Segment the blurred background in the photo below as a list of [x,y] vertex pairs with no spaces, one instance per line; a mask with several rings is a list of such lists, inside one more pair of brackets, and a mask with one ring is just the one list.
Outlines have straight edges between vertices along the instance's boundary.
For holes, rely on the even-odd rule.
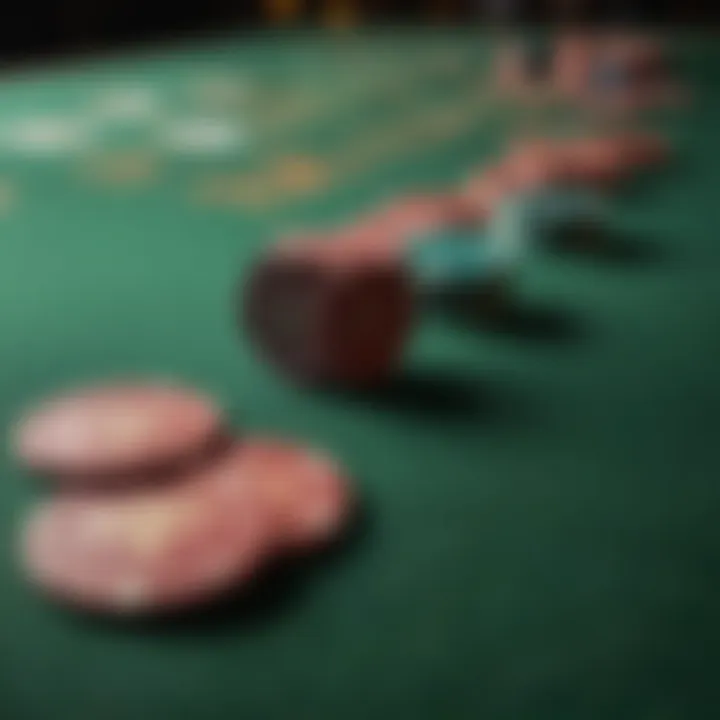
[[0,62],[11,63],[44,57],[100,51],[137,43],[149,42],[202,33],[248,30],[270,27],[361,27],[365,25],[393,24],[486,23],[501,19],[527,23],[632,21],[658,23],[715,23],[720,15],[720,4],[715,0],[255,0],[208,0],[169,4],[144,0],[66,0],[39,3],[31,0],[6,7],[0,27]]

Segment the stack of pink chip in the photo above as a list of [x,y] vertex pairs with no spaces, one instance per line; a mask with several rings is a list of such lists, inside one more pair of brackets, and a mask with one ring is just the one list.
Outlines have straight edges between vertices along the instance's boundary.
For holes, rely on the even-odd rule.
[[22,526],[20,557],[27,576],[51,596],[88,610],[112,614],[145,615],[185,609],[214,600],[247,584],[273,557],[315,550],[339,537],[351,515],[352,493],[345,475],[328,455],[271,438],[234,437],[227,431],[221,411],[211,399],[179,386],[152,383],[90,388],[55,399],[31,412],[18,425],[13,444],[22,463],[48,477],[56,493],[31,511]]

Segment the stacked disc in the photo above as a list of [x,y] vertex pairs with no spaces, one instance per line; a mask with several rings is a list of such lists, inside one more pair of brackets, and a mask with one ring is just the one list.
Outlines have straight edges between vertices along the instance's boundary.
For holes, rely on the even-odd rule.
[[538,235],[583,247],[602,239],[604,216],[603,195],[644,168],[653,167],[668,156],[664,141],[649,135],[627,134],[567,140],[537,139],[516,144],[498,161],[474,174],[456,191],[405,195],[380,205],[347,226],[330,231],[280,240],[264,252],[242,283],[237,302],[243,326],[264,360],[284,375],[304,384],[364,389],[387,381],[398,370],[412,325],[414,303],[419,298],[459,294],[494,312],[506,306],[515,269]]
[[501,164],[507,174],[515,181],[507,186],[512,190],[529,189],[546,184],[581,185],[604,192],[614,189],[643,171],[665,161],[670,151],[663,139],[650,133],[611,134],[577,138],[555,139],[538,139],[519,143],[511,148]]
[[153,382],[95,387],[66,394],[31,411],[18,424],[14,438],[15,453],[27,467],[44,475],[55,492],[31,511],[23,524],[19,546],[21,562],[29,579],[53,597],[89,611],[119,615],[153,615],[193,608],[242,588],[276,557],[321,548],[339,535],[351,513],[351,492],[344,474],[326,454],[277,439],[232,436],[217,405],[209,398],[184,387]]
[[426,193],[403,196],[381,206],[361,219],[353,225],[353,229],[359,229],[376,234],[383,243],[395,238],[397,247],[402,251],[417,235],[448,226],[472,226],[485,219],[482,207],[469,202],[461,193]]
[[478,204],[489,218],[487,235],[495,247],[527,248],[532,241],[539,238],[567,247],[586,249],[602,241],[606,221],[605,196],[640,173],[654,168],[668,159],[669,149],[663,138],[647,133],[627,133],[568,139],[533,139],[514,144],[499,163],[493,164],[472,175],[466,182],[464,191],[469,202]]
[[674,100],[675,96],[671,67],[664,47],[654,38],[612,33],[602,40],[588,76],[588,92],[591,100],[600,101],[607,107],[633,111],[661,107]]
[[398,366],[412,318],[412,293],[407,276],[393,244],[400,233],[378,230],[353,228],[324,237],[299,238],[277,244],[255,265],[249,278],[243,284],[239,300],[246,329],[263,357],[274,367],[295,380],[317,385],[366,387],[386,380]]
[[[641,35],[613,32],[571,32],[562,34],[551,41],[528,37],[504,46],[497,55],[495,75],[498,86],[504,95],[518,99],[556,97],[593,111],[633,111],[673,104],[678,96],[672,77],[672,69],[664,46],[654,38]],[[533,91],[545,87],[550,91],[538,94]]]
[[602,162],[596,161],[586,149],[595,141],[589,140],[565,142],[543,140],[524,143],[512,149],[505,162],[506,172],[515,179],[515,192],[506,197],[495,215],[494,230],[502,240],[498,243],[526,249],[536,242],[582,249],[601,240],[605,223],[602,198],[605,191],[617,183],[624,169],[612,154],[601,154]]
[[471,302],[476,312],[491,315],[500,314],[506,306],[515,262],[487,237],[484,229],[476,228],[454,227],[423,235],[410,246],[406,260],[412,274],[419,296],[430,301],[458,301]]

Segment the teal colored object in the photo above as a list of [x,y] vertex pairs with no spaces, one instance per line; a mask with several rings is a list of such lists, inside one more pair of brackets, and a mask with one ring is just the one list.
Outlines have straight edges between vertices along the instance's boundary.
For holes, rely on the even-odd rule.
[[503,202],[489,222],[486,241],[487,261],[495,266],[516,267],[530,256],[537,247],[552,241],[579,227],[604,227],[607,212],[601,196],[582,187],[549,187],[532,192],[516,194]]
[[493,254],[483,234],[469,230],[448,229],[418,238],[411,246],[408,261],[411,272],[417,283],[424,287],[448,287],[456,285],[481,284],[496,278],[502,270],[502,265]]
[[419,286],[437,288],[488,283],[510,274],[527,255],[532,245],[537,228],[537,206],[532,196],[517,195],[502,204],[485,230],[452,228],[432,232],[416,238],[409,248],[408,263],[412,274]]
[[489,222],[487,244],[489,253],[493,262],[506,266],[515,266],[523,260],[532,250],[538,238],[538,206],[535,196],[528,194],[518,194],[505,200],[499,207]]

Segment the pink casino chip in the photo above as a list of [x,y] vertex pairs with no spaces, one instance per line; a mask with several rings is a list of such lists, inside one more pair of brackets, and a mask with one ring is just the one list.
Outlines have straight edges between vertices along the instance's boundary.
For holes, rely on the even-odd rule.
[[51,400],[32,411],[19,423],[14,436],[14,446],[18,457],[30,467],[66,478],[82,478],[93,476],[102,483],[110,476],[158,468],[193,457],[209,447],[219,434],[222,419],[220,410],[210,398],[190,390],[167,384],[118,384],[89,388]]
[[119,495],[84,497],[69,496],[49,501],[32,512],[23,529],[21,544],[21,560],[27,577],[51,596],[85,610],[116,615],[155,615],[205,604],[243,586],[253,578],[268,555],[270,533],[266,524],[267,518],[250,484],[236,486],[230,503],[216,478],[200,482],[185,482],[174,486]]
[[365,222],[382,229],[386,232],[406,237],[410,237],[446,225],[451,225],[474,220],[474,210],[461,195],[442,193],[429,193],[403,196],[382,207],[366,218]]
[[266,438],[248,438],[238,445],[233,457],[234,472],[251,483],[265,507],[270,526],[275,527],[278,549],[289,551],[308,551],[325,546],[343,533],[351,517],[354,503],[348,479],[343,470],[325,453],[282,441]]

